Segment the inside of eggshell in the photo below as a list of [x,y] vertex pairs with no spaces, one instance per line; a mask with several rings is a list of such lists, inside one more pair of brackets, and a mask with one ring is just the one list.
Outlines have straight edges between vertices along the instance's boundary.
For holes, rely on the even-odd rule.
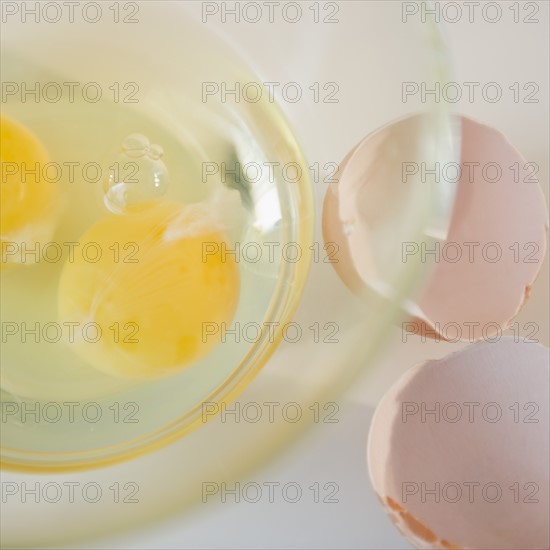
[[407,537],[411,540],[415,541],[417,548],[456,550],[460,550],[461,547],[444,539],[439,538],[430,528],[420,521],[392,498],[388,496],[385,500],[381,500],[395,526]]
[[[323,216],[323,232],[325,241],[339,244],[339,262],[333,265],[342,280],[357,295],[377,294],[389,300],[395,299],[392,281],[391,256],[399,255],[403,264],[403,245],[410,245],[415,252],[407,256],[406,261],[420,262],[425,273],[429,275],[422,291],[415,301],[402,304],[404,316],[411,320],[403,325],[404,330],[430,338],[452,341],[475,341],[496,336],[509,327],[529,296],[545,255],[547,243],[548,217],[544,196],[538,183],[529,179],[528,165],[518,151],[497,130],[465,117],[455,117],[460,130],[460,155],[455,180],[440,168],[441,184],[457,190],[447,232],[426,232],[424,241],[407,242],[400,224],[417,199],[429,184],[428,168],[425,177],[404,185],[400,175],[404,158],[428,158],[418,144],[423,118],[414,116],[383,127],[366,138],[347,155],[325,197]],[[451,166],[438,157],[424,162],[427,167],[434,165]],[[501,172],[497,182],[489,176],[488,166],[497,167]],[[509,168],[518,165],[519,174]],[[458,133],[450,139],[457,143]]]
[[[461,166],[462,170],[448,236],[440,245],[440,250],[451,249],[460,251],[461,257],[456,261],[446,258],[442,251],[423,294],[416,303],[422,314],[412,318],[410,324],[404,324],[404,328],[427,337],[453,341],[474,341],[499,335],[510,326],[529,296],[545,255],[547,243],[548,215],[543,193],[538,183],[527,179],[526,173],[515,174],[509,167],[514,166],[525,167],[529,164],[499,131],[465,117],[461,117],[462,125]],[[470,167],[485,167],[493,165],[501,171],[497,181],[492,181],[483,170]],[[514,246],[534,252],[528,257],[514,252]]]
[[402,243],[418,236],[418,217],[422,212],[423,232],[446,235],[454,193],[439,185],[425,184],[418,175],[410,175],[403,181],[403,165],[406,159],[418,159],[430,156],[454,158],[450,152],[456,150],[458,141],[452,129],[453,136],[438,136],[431,117],[424,115],[413,115],[385,125],[367,136],[345,156],[326,193],[323,208],[323,236],[326,243],[336,243],[338,247],[338,262],[333,265],[343,282],[357,295],[368,295],[373,292],[382,297],[394,300],[396,275],[405,268],[401,253]]
[[[547,548],[549,534],[542,527],[547,524],[549,500],[548,483],[548,417],[549,350],[542,345],[506,337],[496,343],[476,343],[440,359],[419,364],[409,369],[383,397],[375,412],[369,436],[368,465],[373,486],[383,506],[395,525],[417,548],[460,548],[459,544],[479,548],[519,548],[522,540],[526,547]],[[469,495],[458,501],[441,496],[439,501],[432,496],[422,497],[422,489],[403,497],[403,484],[414,480],[418,487],[423,484],[432,491],[437,483],[464,486],[473,480],[502,486],[503,498],[492,501],[478,495],[472,501]],[[510,501],[503,496],[515,479],[532,482],[538,489],[537,500]],[[514,403],[525,405],[524,411],[536,410],[533,417],[513,416]],[[501,411],[498,422],[481,411],[485,406]],[[461,403],[461,418],[445,419],[445,408],[455,412]],[[404,404],[420,407],[404,420]],[[439,421],[433,414],[438,403],[441,411]],[[480,407],[474,415],[466,406],[476,405]],[[425,404],[426,418],[422,420],[421,404]]]

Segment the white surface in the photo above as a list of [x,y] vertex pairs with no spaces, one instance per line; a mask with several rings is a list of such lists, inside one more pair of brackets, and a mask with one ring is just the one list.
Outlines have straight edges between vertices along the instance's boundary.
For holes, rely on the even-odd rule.
[[[408,367],[421,360],[445,355],[458,347],[453,344],[426,342],[411,338],[406,344],[402,343],[400,332],[396,329],[391,343],[374,366],[339,405],[338,424],[321,424],[314,432],[261,472],[254,473],[248,482],[297,482],[305,490],[301,502],[293,504],[278,498],[276,502],[199,504],[191,513],[170,518],[161,523],[123,535],[95,541],[70,548],[109,549],[150,549],[325,548],[397,549],[410,547],[390,523],[376,500],[368,479],[365,460],[366,439],[374,406],[386,388]],[[499,82],[505,91],[514,82],[536,81],[540,87],[538,104],[516,104],[509,98],[493,105],[484,101],[462,102],[456,110],[502,130],[528,160],[540,164],[539,178],[548,197],[548,152],[549,148],[548,77],[549,57],[548,2],[539,2],[538,24],[514,24],[509,6],[512,2],[502,2],[504,15],[500,22],[492,24],[479,20],[445,25],[454,61],[456,82]],[[548,260],[527,304],[517,320],[521,323],[533,321],[539,323],[538,339],[548,346]],[[338,503],[314,503],[309,486],[314,482],[339,484]]]

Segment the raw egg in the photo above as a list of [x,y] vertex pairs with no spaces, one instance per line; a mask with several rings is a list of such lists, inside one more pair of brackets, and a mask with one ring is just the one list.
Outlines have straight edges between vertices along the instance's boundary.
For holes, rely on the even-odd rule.
[[[0,203],[0,237],[2,249],[2,260],[0,267],[21,263],[22,254],[14,252],[24,248],[33,249],[37,242],[48,242],[53,234],[55,222],[55,214],[56,184],[44,177],[49,159],[47,152],[38,139],[24,126],[2,115],[0,119],[0,158],[1,170]],[[24,260],[28,262],[32,255],[26,255]]]
[[239,294],[239,271],[233,256],[223,254],[225,236],[203,207],[168,202],[152,203],[149,207],[121,215],[112,215],[97,222],[79,240],[83,247],[93,243],[89,259],[82,255],[64,265],[59,286],[59,314],[62,321],[90,327],[77,333],[87,335],[67,344],[93,366],[113,375],[132,378],[153,378],[172,373],[193,363],[205,355],[214,346],[214,339],[203,338],[204,323],[230,324],[237,305]]

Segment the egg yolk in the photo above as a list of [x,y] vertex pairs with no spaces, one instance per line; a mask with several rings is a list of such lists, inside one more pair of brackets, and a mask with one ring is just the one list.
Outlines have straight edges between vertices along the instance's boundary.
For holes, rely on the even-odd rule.
[[52,237],[54,222],[53,209],[56,190],[56,184],[43,178],[44,167],[49,161],[48,155],[44,147],[30,131],[15,121],[1,115],[0,120],[0,171],[1,175],[0,194],[0,238],[2,249],[2,260],[0,267],[5,267],[10,264],[21,263],[21,254],[13,253],[22,247],[31,248],[39,241],[47,241]]
[[139,211],[104,218],[91,227],[80,239],[81,249],[88,248],[86,254],[77,254],[64,265],[59,287],[59,312],[61,320],[75,325],[74,341],[69,343],[77,354],[94,366],[113,375],[132,378],[155,378],[177,371],[204,356],[216,343],[215,337],[205,337],[205,327],[231,323],[237,305],[239,293],[239,271],[233,256],[223,254],[224,236],[203,211],[175,203],[163,202]]

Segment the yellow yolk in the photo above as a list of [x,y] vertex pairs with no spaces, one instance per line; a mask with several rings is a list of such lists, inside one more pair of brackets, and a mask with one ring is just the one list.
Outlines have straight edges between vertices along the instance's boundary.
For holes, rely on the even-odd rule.
[[2,249],[2,260],[0,268],[10,264],[21,263],[21,247],[32,248],[39,241],[48,242],[53,233],[54,221],[53,209],[56,190],[56,183],[45,181],[42,175],[44,167],[49,160],[47,153],[43,146],[29,130],[14,121],[2,116],[0,120],[0,156],[1,172],[0,195],[0,237]]
[[[61,322],[75,323],[73,350],[94,366],[113,375],[134,378],[153,378],[165,375],[187,366],[205,355],[216,344],[216,338],[203,337],[206,323],[230,324],[237,305],[239,293],[239,272],[235,260],[222,254],[224,238],[204,212],[177,203],[159,203],[141,211],[105,218],[90,228],[79,241],[81,250],[87,247],[86,254],[77,254],[64,265],[59,287],[59,310]],[[99,249],[102,257],[95,261]]]

